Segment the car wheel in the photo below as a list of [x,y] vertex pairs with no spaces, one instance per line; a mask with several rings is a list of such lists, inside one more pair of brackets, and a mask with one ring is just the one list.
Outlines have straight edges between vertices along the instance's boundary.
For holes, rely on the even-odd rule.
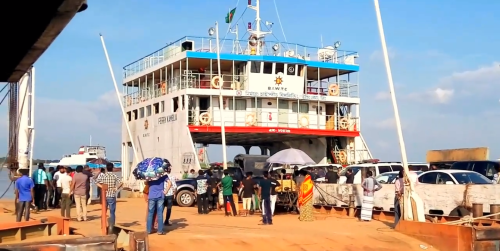
[[183,191],[179,191],[176,196],[176,200],[177,204],[181,207],[190,207],[194,205],[195,200],[194,196],[192,192],[188,190],[181,190]]

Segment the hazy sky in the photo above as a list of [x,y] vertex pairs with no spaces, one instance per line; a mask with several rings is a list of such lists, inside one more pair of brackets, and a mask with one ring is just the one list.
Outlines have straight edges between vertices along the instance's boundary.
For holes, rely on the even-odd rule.
[[[499,136],[497,130],[499,110],[500,68],[497,62],[499,53],[498,17],[500,13],[500,2],[479,0],[473,3],[462,0],[416,1],[380,1],[391,59],[409,159],[415,161],[424,160],[426,149],[490,146],[492,159],[500,157]],[[77,15],[37,63],[36,135],[35,158],[59,158],[64,154],[76,152],[80,145],[87,144],[91,134],[94,142],[106,146],[110,158],[119,159],[120,145],[121,116],[99,37],[100,32],[104,34],[116,75],[121,83],[122,67],[186,35],[206,36],[207,30],[216,21],[222,22],[221,30],[225,30],[224,18],[228,9],[233,8],[238,2],[227,0],[209,1],[108,0],[90,2],[88,10]],[[386,160],[396,160],[400,158],[386,76],[382,59],[373,2],[368,0],[348,1],[290,1],[276,0],[287,41],[319,47],[321,35],[325,45],[338,40],[342,42],[341,49],[359,51],[362,133],[375,157]],[[262,1],[262,19],[275,23],[274,31],[279,41],[284,39],[272,1]],[[221,160],[220,147],[214,146],[208,150],[212,161]],[[253,11],[247,11],[240,22],[240,28],[254,19]],[[0,150],[7,151],[7,122],[5,118],[1,136],[5,143]],[[246,1],[240,1],[234,19],[238,19],[246,7]],[[227,154],[229,158],[242,151],[242,147],[232,147]],[[0,107],[0,112],[6,117],[6,105]]]

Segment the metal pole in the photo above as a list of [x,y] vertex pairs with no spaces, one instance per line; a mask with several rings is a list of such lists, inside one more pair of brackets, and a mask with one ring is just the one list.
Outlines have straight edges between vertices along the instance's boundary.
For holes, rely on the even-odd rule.
[[[385,37],[381,15],[380,11],[379,2],[378,0],[374,0],[375,9],[380,38],[383,52],[384,61],[386,68],[386,72],[388,80],[391,97],[394,113],[394,115],[399,142],[401,154],[402,161],[405,173],[406,176],[409,171],[408,166],[407,157],[403,135],[397,103],[394,86],[391,68],[388,53]],[[411,190],[413,190],[413,184],[410,183]]]
[[31,67],[31,87],[30,96],[31,94],[30,110],[31,110],[29,115],[30,117],[29,123],[30,135],[30,154],[29,158],[30,168],[30,175],[32,174],[33,170],[33,158],[34,154],[33,152],[34,148],[35,130],[35,78],[35,67]]
[[124,109],[122,100],[117,84],[114,74],[113,70],[109,57],[104,40],[104,39],[101,33],[100,35],[99,33],[102,44],[105,55],[108,65],[117,96],[122,113],[122,115],[130,140],[134,152],[134,156],[137,164],[138,163],[139,163],[138,155],[137,154],[137,150],[134,143],[134,139],[129,125],[127,119],[125,109]]
[[226,148],[225,127],[225,121],[223,111],[224,113],[223,100],[222,90],[223,88],[223,82],[221,74],[220,48],[219,45],[219,29],[218,22],[215,23],[216,35],[216,44],[217,48],[216,51],[217,55],[218,75],[220,83],[219,102],[219,108],[221,116],[221,131],[223,162],[223,169],[227,169],[227,157]]

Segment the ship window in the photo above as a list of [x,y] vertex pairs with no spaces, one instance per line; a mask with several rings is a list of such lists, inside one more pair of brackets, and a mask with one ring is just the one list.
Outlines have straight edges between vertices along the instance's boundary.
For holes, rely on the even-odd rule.
[[273,63],[268,62],[264,62],[263,71],[264,74],[272,74],[272,71]]
[[235,99],[234,102],[234,107],[233,105],[233,101],[231,98],[229,101],[229,109],[232,110],[246,110],[246,100],[244,99]]
[[138,118],[138,110],[137,109],[133,111],[133,120],[137,120]]
[[176,112],[177,111],[179,107],[178,106],[179,99],[178,97],[174,97],[173,99],[172,97],[172,105],[173,109],[172,112]]
[[160,103],[160,112],[162,112],[162,114],[165,110],[165,103],[166,102],[162,101]]
[[151,105],[147,105],[149,106],[146,106],[146,116],[151,116],[152,114],[152,110],[150,109],[152,109]]
[[144,118],[145,113],[144,112],[144,107],[140,108],[139,109],[139,118]]
[[304,66],[302,65],[298,65],[297,74],[297,76],[303,76],[304,74],[303,70]]
[[293,102],[292,105],[292,111],[293,113],[297,113],[299,108],[300,113],[308,113],[309,111],[309,104],[307,103],[302,103],[298,104],[298,102]]
[[285,65],[282,63],[275,63],[275,71],[276,75],[278,73],[284,73]]
[[154,114],[158,114],[159,113],[160,105],[159,103],[154,103],[153,106],[153,110]]
[[295,64],[287,64],[287,75],[295,76],[296,66]]
[[127,112],[127,120],[130,121],[132,120],[132,112],[128,111],[130,112]]
[[[252,99],[250,100],[250,104],[249,108],[255,108],[255,99]],[[257,108],[262,108],[262,99],[257,99]]]
[[250,61],[251,66],[250,69],[251,73],[260,73],[261,63],[262,62],[254,61]]

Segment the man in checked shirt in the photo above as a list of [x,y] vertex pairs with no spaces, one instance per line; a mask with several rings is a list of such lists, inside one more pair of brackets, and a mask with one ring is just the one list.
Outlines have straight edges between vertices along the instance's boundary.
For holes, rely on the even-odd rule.
[[110,215],[108,221],[108,228],[112,228],[114,226],[115,222],[116,200],[117,190],[119,190],[123,184],[120,179],[113,172],[114,167],[113,163],[106,163],[106,172],[98,177],[96,181],[98,187],[101,188],[103,184],[107,185],[106,199],[107,205],[109,209]]
[[170,220],[172,208],[175,197],[177,187],[176,183],[176,179],[173,174],[172,176],[171,173],[171,167],[168,167],[166,171],[167,172],[168,180],[171,182],[165,182],[165,200],[164,204],[166,208],[166,215],[164,223],[165,226],[171,226],[172,224]]

